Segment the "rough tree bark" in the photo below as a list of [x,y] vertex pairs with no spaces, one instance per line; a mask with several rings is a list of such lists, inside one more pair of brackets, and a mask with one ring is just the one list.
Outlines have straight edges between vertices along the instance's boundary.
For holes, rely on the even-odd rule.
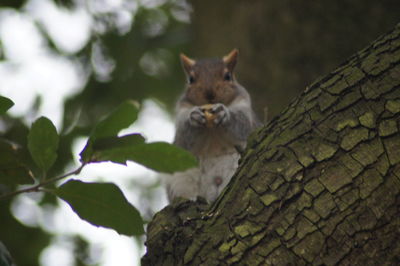
[[400,23],[395,29],[352,57],[337,69],[309,86],[285,111],[253,135],[248,149],[243,156],[238,170],[228,187],[215,203],[209,206],[201,202],[179,201],[159,212],[148,226],[147,253],[142,260],[143,265],[302,265],[309,264],[322,265],[394,265],[400,261],[400,56]]

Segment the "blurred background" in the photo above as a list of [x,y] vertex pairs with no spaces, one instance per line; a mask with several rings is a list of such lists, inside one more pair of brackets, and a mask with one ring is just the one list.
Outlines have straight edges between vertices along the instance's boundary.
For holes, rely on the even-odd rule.
[[[185,83],[178,56],[181,51],[194,58],[222,56],[237,47],[240,52],[236,75],[240,83],[250,91],[257,114],[263,119],[263,109],[268,106],[268,119],[277,115],[314,80],[331,71],[350,56],[395,26],[400,20],[400,6],[397,0],[282,1],[262,0],[246,1],[172,0],[0,0],[0,94],[14,100],[15,106],[0,121],[0,137],[11,140],[26,148],[26,136],[31,123],[43,114],[52,120],[61,136],[58,160],[51,170],[50,175],[58,175],[76,167],[79,153],[95,123],[125,99],[134,99],[142,103],[142,110],[138,121],[124,133],[140,132],[150,141],[159,140],[172,141],[174,133],[173,106]],[[145,251],[142,238],[135,239],[121,236],[111,230],[96,228],[79,219],[66,204],[47,194],[35,193],[0,202],[0,239],[8,248],[19,266],[138,265],[140,257]],[[100,180],[118,184],[130,202],[138,208],[146,220],[167,204],[165,194],[155,173],[137,165],[117,166],[108,163],[88,165],[77,178],[87,181]],[[36,171],[27,151],[22,148],[22,159]]]

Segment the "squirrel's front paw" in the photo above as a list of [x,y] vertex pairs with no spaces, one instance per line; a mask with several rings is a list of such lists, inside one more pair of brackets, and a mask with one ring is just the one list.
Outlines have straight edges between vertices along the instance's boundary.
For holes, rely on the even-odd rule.
[[230,114],[228,109],[224,104],[218,103],[219,104],[214,104],[211,110],[212,113],[215,114],[214,123],[216,125],[226,125],[230,118]]
[[189,121],[192,126],[199,127],[204,126],[206,123],[206,119],[205,115],[203,111],[200,107],[194,107],[191,111],[189,117]]

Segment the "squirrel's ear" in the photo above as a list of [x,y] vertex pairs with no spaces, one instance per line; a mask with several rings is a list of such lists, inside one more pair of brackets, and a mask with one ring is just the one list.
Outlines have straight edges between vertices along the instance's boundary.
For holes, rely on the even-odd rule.
[[180,55],[181,62],[184,69],[187,75],[188,73],[189,75],[189,73],[196,62],[196,61],[188,57],[182,53]]
[[223,61],[227,66],[228,70],[232,72],[235,66],[237,61],[237,57],[239,52],[238,49],[233,49],[229,54],[223,57]]

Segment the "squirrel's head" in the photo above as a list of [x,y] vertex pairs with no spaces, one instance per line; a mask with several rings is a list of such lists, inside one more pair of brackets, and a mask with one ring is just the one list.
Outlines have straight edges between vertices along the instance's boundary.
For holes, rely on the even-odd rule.
[[194,105],[200,106],[206,104],[222,103],[228,105],[236,96],[238,92],[238,89],[233,72],[237,61],[238,50],[234,49],[227,55],[222,58],[193,60],[183,54],[180,55],[183,68],[187,78],[187,87],[185,95],[185,99]]

